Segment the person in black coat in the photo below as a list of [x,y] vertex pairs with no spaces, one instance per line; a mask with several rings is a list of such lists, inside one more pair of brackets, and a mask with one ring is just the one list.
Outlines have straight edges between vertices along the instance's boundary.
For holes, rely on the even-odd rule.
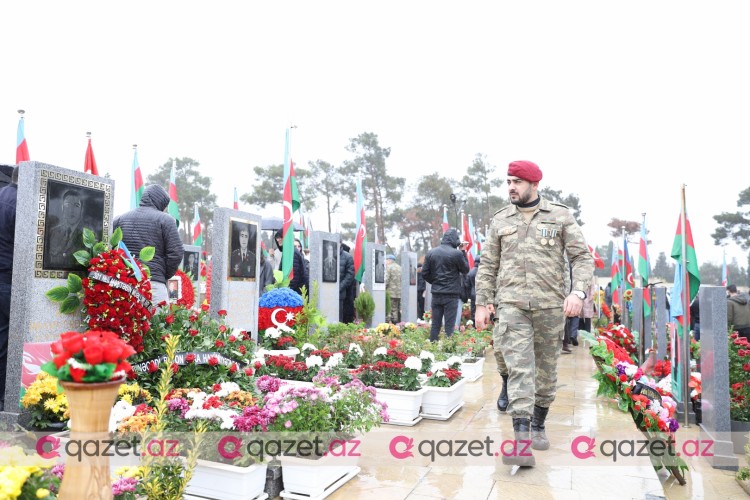
[[422,272],[422,262],[417,265],[417,315],[418,319],[423,319],[424,312],[426,285]]
[[462,276],[470,271],[465,251],[459,250],[460,240],[456,229],[451,228],[443,235],[440,246],[432,249],[427,253],[422,268],[422,274],[427,283],[431,283],[432,309],[432,323],[430,335],[430,341],[437,341],[442,323],[445,317],[445,331],[447,336],[451,336],[455,328],[458,304],[464,284]]
[[[301,295],[302,294],[301,290],[302,286],[306,287],[309,294],[309,278],[307,272],[307,267],[303,255],[297,248],[293,248],[294,253],[293,258],[293,275],[289,285],[289,288]],[[283,253],[283,234],[282,230],[278,230],[275,235],[276,244],[279,250]],[[283,256],[279,266],[279,270],[282,270],[283,262]]]
[[351,301],[353,310],[353,297],[349,292],[354,281],[354,263],[353,258],[348,252],[349,247],[343,243],[340,245],[339,262],[339,322],[345,322],[345,310],[347,306],[346,302],[349,297]]

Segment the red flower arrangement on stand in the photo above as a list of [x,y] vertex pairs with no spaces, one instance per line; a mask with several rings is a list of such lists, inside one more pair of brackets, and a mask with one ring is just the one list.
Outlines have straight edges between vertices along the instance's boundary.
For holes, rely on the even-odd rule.
[[123,379],[131,369],[131,365],[125,360],[136,351],[113,332],[91,330],[82,334],[78,332],[66,332],[61,335],[59,340],[52,344],[51,348],[54,358],[41,366],[42,370],[62,381],[68,381],[88,383],[105,382],[116,379]]

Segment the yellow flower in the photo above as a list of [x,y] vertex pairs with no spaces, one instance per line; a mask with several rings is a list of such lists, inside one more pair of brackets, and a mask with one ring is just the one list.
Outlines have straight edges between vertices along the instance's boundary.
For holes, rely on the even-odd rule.
[[42,499],[47,497],[50,495],[50,491],[47,489],[43,488],[39,488],[36,492],[36,496],[38,499]]

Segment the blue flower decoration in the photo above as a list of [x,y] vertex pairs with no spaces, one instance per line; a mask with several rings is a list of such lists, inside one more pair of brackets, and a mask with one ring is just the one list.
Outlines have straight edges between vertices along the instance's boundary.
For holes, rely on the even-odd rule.
[[264,308],[289,307],[302,307],[304,304],[301,296],[294,291],[288,288],[275,288],[260,297],[259,302],[259,307]]

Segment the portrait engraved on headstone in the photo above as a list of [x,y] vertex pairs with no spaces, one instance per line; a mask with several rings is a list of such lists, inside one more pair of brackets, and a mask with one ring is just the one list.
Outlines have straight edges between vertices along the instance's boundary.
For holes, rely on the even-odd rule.
[[373,251],[374,257],[373,267],[374,273],[373,290],[385,290],[385,251],[377,249]]
[[322,282],[334,283],[337,282],[338,268],[338,260],[337,243],[333,241],[323,240],[323,251],[322,274]]
[[199,265],[200,261],[199,256],[199,252],[191,251],[185,251],[183,256],[182,267],[183,271],[190,276],[192,280],[196,280],[199,275]]
[[234,218],[230,218],[229,243],[230,254],[229,256],[228,279],[254,281],[256,277],[256,257],[255,252],[257,241],[257,224],[252,221]]
[[104,226],[109,214],[105,214],[105,197],[109,198],[110,194],[105,192],[105,185],[70,175],[54,175],[51,171],[47,176],[43,175],[40,190],[40,206],[38,228],[44,236],[37,248],[37,261],[36,268],[45,271],[58,271],[51,273],[43,273],[38,277],[63,277],[65,272],[82,272],[86,269],[75,260],[74,253],[85,248],[83,241],[83,229],[87,228],[93,231],[96,241],[100,241],[106,231]]
[[417,263],[416,254],[410,255],[409,264],[409,285],[413,286],[417,285],[417,271],[416,273]]
[[168,295],[169,303],[176,304],[178,300],[182,298],[182,280],[180,276],[174,276],[168,280]]

